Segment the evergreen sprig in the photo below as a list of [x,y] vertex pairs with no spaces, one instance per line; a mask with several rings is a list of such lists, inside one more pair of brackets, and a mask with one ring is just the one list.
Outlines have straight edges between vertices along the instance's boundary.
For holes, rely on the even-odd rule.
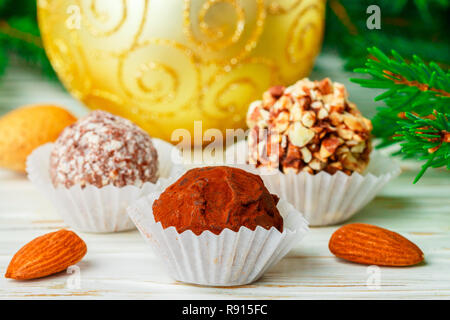
[[422,169],[416,177],[414,183],[418,181],[429,167],[436,168],[445,167],[450,171],[450,124],[448,116],[443,113],[434,112],[435,117],[427,118],[421,118],[409,112],[405,114],[405,120],[398,122],[402,129],[398,132],[399,136],[394,136],[393,139],[401,141],[401,153],[403,153],[405,158],[416,158],[419,160],[426,160],[426,162],[422,167]]
[[392,57],[389,57],[376,47],[368,48],[370,57],[365,64],[365,68],[359,68],[354,71],[370,75],[370,79],[350,79],[364,87],[371,88],[385,89],[386,91],[376,97],[375,101],[383,101],[387,105],[379,108],[377,113],[373,119],[374,135],[382,139],[379,149],[398,142],[401,148],[396,154],[404,155],[402,157],[426,161],[414,182],[418,181],[429,167],[435,168],[444,166],[450,170],[450,72],[442,70],[440,66],[432,61],[428,65],[418,57],[413,56],[411,61],[407,61],[395,51],[391,51]]

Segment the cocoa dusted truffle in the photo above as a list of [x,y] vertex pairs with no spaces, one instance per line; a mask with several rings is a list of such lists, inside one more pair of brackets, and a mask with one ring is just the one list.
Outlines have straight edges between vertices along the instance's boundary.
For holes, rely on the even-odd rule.
[[55,187],[62,186],[68,188],[74,185],[79,185],[83,188],[88,184],[100,188],[110,184],[120,188],[129,185],[141,186],[145,182],[155,182],[158,178],[158,155],[148,134],[130,121],[103,111],[96,110],[65,129],[54,144],[54,148],[50,156],[50,174],[52,182]]
[[219,234],[223,229],[227,228],[237,232],[242,225],[254,231],[257,225],[269,230],[272,226],[282,232],[283,228],[283,220],[276,206],[279,197],[270,194],[264,185],[262,179],[258,176],[237,168],[222,166],[191,169],[187,172],[173,184],[167,188],[153,204],[153,213],[156,222],[160,222],[164,228],[174,226],[179,233],[190,230],[199,236],[203,231],[208,230],[215,234]]
[[362,116],[354,103],[348,101],[346,88],[341,84],[326,78],[320,81],[312,81],[304,79],[287,88],[279,86],[273,87],[264,93],[262,101],[257,101],[251,104],[247,116],[247,123],[250,129],[248,141],[249,151],[248,162],[259,167],[276,168],[285,173],[290,172],[298,173],[303,171],[311,174],[315,174],[323,170],[331,174],[340,171],[350,175],[354,171],[362,173],[368,164],[371,147],[370,133],[372,129],[371,121]]

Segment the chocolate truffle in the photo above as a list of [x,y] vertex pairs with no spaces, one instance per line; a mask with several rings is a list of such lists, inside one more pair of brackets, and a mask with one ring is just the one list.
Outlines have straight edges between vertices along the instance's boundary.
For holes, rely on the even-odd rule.
[[74,185],[79,185],[83,188],[89,184],[100,188],[110,184],[120,188],[129,185],[141,186],[145,182],[155,182],[158,178],[158,155],[148,134],[130,121],[103,111],[96,110],[92,112],[64,130],[55,143],[50,158],[50,174],[52,182],[55,187],[62,186],[68,188]]
[[315,174],[323,170],[331,174],[340,171],[350,175],[354,171],[362,173],[368,164],[371,147],[370,133],[372,129],[371,121],[362,116],[354,103],[348,101],[347,92],[343,85],[326,78],[320,81],[312,81],[304,79],[287,88],[279,86],[273,87],[264,93],[262,101],[256,101],[250,105],[247,116],[247,123],[250,129],[248,141],[249,152],[248,162],[258,167],[275,168],[285,173],[291,172],[298,173],[303,171],[311,174]]
[[156,222],[160,222],[164,228],[174,226],[179,233],[190,230],[199,236],[203,231],[208,230],[215,234],[219,234],[223,229],[227,228],[237,232],[242,225],[254,231],[257,225],[269,230],[272,226],[282,232],[283,228],[283,220],[276,206],[279,197],[270,194],[264,185],[262,179],[258,176],[237,168],[221,166],[191,169],[187,172],[173,184],[167,188],[153,204],[153,213]]

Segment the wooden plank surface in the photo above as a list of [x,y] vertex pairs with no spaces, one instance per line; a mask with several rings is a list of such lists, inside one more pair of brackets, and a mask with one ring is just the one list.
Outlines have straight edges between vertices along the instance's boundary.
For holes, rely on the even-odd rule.
[[[256,283],[245,286],[229,288],[205,287],[182,284],[171,279],[137,231],[109,234],[97,234],[79,233],[88,245],[88,254],[78,265],[80,271],[71,274],[64,272],[44,279],[22,282],[6,279],[0,276],[0,299],[38,298],[97,299],[216,299],[252,298],[271,299],[291,298],[312,299],[386,299],[421,298],[450,299],[450,174],[444,170],[430,170],[417,185],[412,185],[412,180],[418,170],[417,164],[403,163],[404,173],[385,187],[377,198],[349,221],[371,223],[397,231],[416,243],[425,252],[426,262],[416,267],[367,269],[367,267],[338,260],[328,250],[328,238],[337,227],[313,228],[304,240],[300,243],[279,263],[271,269]],[[12,255],[24,244],[38,236],[65,226],[49,203],[22,175],[0,170],[0,274],[4,274]],[[8,72],[0,87],[0,108],[9,109],[22,104],[46,101],[63,104],[80,116],[87,111],[59,86],[44,80],[37,74],[21,67],[15,67]],[[341,73],[338,61],[333,57],[320,57],[312,79],[328,75],[345,83],[349,74]],[[356,87],[349,84],[350,95],[367,114],[373,114],[372,95],[365,93]],[[369,279],[379,279],[379,285],[375,282]]]
[[[186,285],[170,279],[161,265],[137,231],[101,235],[80,233],[88,247],[88,254],[78,265],[80,269],[80,288],[70,288],[71,275],[65,272],[44,279],[22,282],[0,278],[0,298],[97,298],[156,299],[263,298],[275,299],[282,298],[323,299],[373,298],[377,299],[392,298],[450,298],[450,176],[444,171],[435,170],[429,173],[418,185],[411,186],[414,171],[407,171],[385,188],[379,196],[353,218],[350,222],[366,222],[396,230],[418,244],[426,254],[426,262],[419,266],[407,268],[379,268],[379,287],[367,286],[370,273],[367,267],[338,260],[328,250],[327,244],[331,233],[338,227],[313,228],[306,238],[300,243],[279,263],[266,273],[260,281],[250,285],[233,288],[214,288]],[[0,177],[0,273],[4,275],[8,263],[14,253],[25,243],[37,236],[65,226],[51,206],[24,177],[2,171]]]

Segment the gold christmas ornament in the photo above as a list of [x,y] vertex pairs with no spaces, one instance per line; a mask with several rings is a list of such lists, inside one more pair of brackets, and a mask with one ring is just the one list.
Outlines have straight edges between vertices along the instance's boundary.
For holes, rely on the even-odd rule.
[[38,15],[40,28],[47,53],[59,77],[71,93],[92,109],[100,108],[133,120],[153,136],[170,141],[173,130],[183,127],[193,132],[194,120],[201,120],[203,129],[217,128],[223,131],[228,128],[245,128],[245,116],[249,103],[258,98],[269,87],[276,84],[290,84],[309,74],[321,45],[324,23],[325,0],[57,0],[38,0]]

